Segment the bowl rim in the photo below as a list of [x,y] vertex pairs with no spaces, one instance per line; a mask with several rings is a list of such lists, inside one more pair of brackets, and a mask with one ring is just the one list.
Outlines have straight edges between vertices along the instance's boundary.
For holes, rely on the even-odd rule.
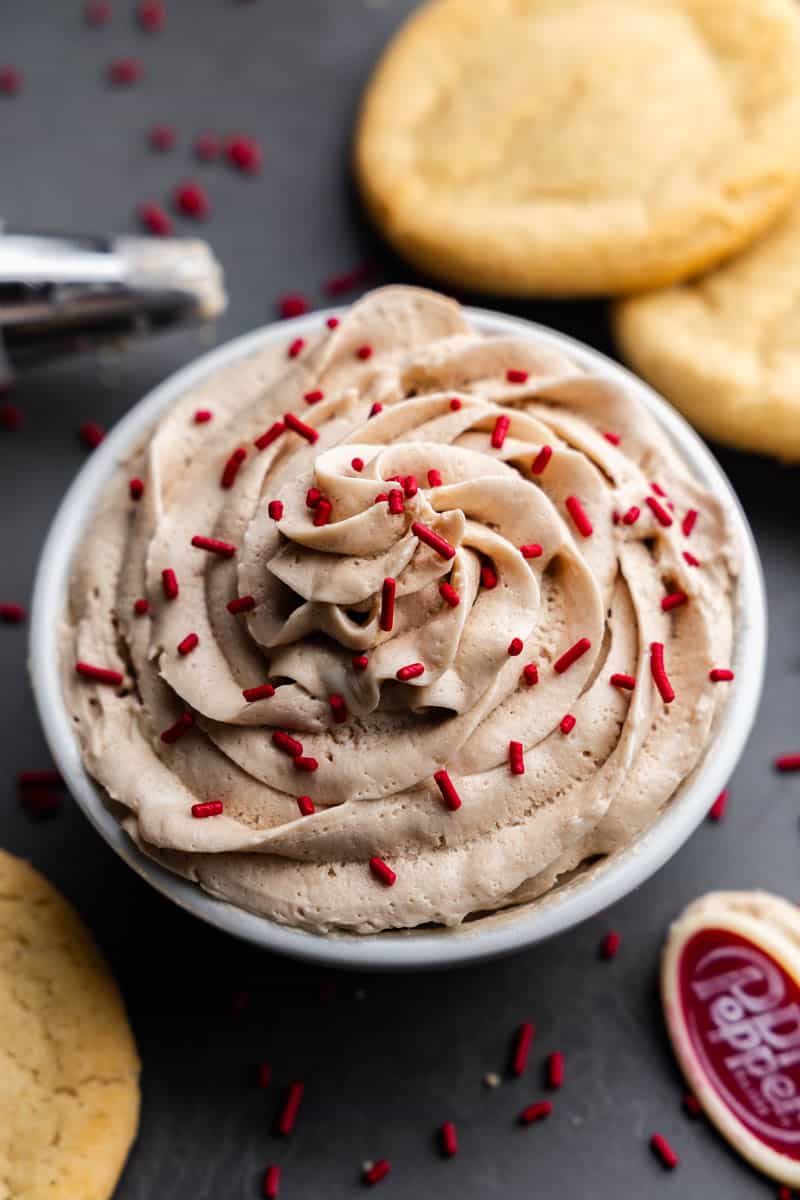
[[104,802],[103,791],[86,773],[63,696],[58,640],[73,556],[103,487],[141,435],[178,397],[209,375],[271,343],[313,331],[330,316],[342,315],[342,307],[319,310],[290,321],[274,322],[218,346],[168,377],[137,402],[105,437],[68,488],[51,523],[39,558],[31,604],[29,671],[38,714],[53,758],[79,807],[114,851],[162,895],[219,929],[262,948],[330,967],[387,970],[450,966],[498,957],[531,946],[598,914],[643,883],[678,850],[707,814],[712,798],[725,786],[745,745],[757,711],[765,672],[767,621],[765,586],[755,541],[738,497],[713,455],[689,423],[646,383],[599,351],[538,323],[481,308],[464,306],[465,316],[484,332],[533,336],[581,365],[632,390],[655,417],[697,478],[726,505],[742,547],[733,662],[735,676],[710,751],[650,828],[584,880],[554,891],[538,905],[524,905],[451,930],[429,929],[372,934],[317,934],[278,923],[216,898],[148,858],[134,844]]

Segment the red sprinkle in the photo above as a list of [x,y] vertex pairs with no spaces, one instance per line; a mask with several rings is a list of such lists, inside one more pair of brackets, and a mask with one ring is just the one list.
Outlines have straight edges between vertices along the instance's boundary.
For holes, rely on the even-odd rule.
[[312,486],[307,490],[305,502],[306,506],[310,508],[315,508],[319,503],[323,496],[323,494],[319,488]]
[[506,381],[513,383],[526,383],[529,377],[529,373],[524,370],[511,368],[506,371]]
[[682,606],[688,602],[688,595],[680,590],[662,597],[661,602],[661,609],[666,612]]
[[103,440],[105,436],[105,430],[95,422],[91,421],[86,421],[81,424],[78,431],[81,439],[90,449],[96,448]]
[[576,527],[584,538],[591,536],[593,532],[593,527],[579,499],[574,496],[569,496],[566,501],[566,507]]
[[405,682],[418,677],[424,674],[425,668],[424,664],[417,662],[403,666],[396,671],[396,677],[400,682]]
[[118,671],[97,666],[82,661],[76,662],[76,672],[83,677],[99,683],[107,684],[113,686],[117,686],[121,685],[123,681],[123,677],[122,673]]
[[165,598],[169,600],[175,599],[179,593],[179,584],[174,570],[170,568],[162,570],[162,586]]
[[481,582],[483,587],[487,590],[493,590],[498,585],[498,577],[494,569],[491,565],[486,564],[481,567]]
[[255,607],[255,598],[251,595],[246,595],[241,597],[237,597],[228,602],[227,609],[232,614],[237,614],[252,611]]
[[265,683],[252,688],[244,689],[242,693],[244,700],[249,703],[256,702],[263,699],[271,698],[275,693],[275,687],[269,683]]
[[460,604],[460,597],[458,593],[450,583],[445,581],[439,585],[439,593],[449,606],[455,608]]
[[374,402],[371,407],[368,415],[370,418],[379,415],[383,410],[383,405],[379,402]]
[[278,1124],[278,1132],[284,1136],[290,1135],[294,1128],[304,1091],[304,1085],[300,1082],[293,1082],[289,1087],[285,1103]]
[[551,1053],[548,1058],[547,1065],[547,1078],[548,1086],[553,1089],[559,1089],[563,1085],[564,1075],[564,1058],[561,1052],[556,1051]]
[[310,773],[316,771],[320,765],[315,757],[299,755],[293,759],[293,766],[298,770]]
[[675,1168],[679,1162],[678,1156],[665,1138],[660,1133],[656,1133],[651,1136],[650,1143],[651,1148],[656,1156],[665,1168],[671,1170]]
[[427,480],[430,488],[442,486],[442,477],[440,473],[437,469],[429,469],[427,473]]
[[4,602],[0,604],[0,620],[6,623],[13,624],[21,623],[26,618],[26,610],[22,605],[10,602]]
[[225,147],[225,153],[229,163],[246,174],[257,174],[261,169],[263,162],[263,156],[261,148],[257,141],[250,136],[239,135],[227,140]]
[[[21,427],[23,418],[21,409],[16,405],[9,403],[0,404],[0,426],[9,431],[16,431]],[[0,387],[0,395],[5,390],[1,385]]]
[[280,1166],[274,1164],[267,1167],[264,1178],[263,1185],[263,1196],[268,1200],[276,1200],[279,1195],[279,1191],[281,1170]]
[[627,690],[633,690],[637,681],[633,675],[622,673],[615,673],[610,676],[610,684],[616,687]]
[[163,125],[157,125],[152,127],[149,133],[149,142],[151,147],[156,150],[163,152],[170,150],[176,145],[176,132],[171,126]]
[[373,504],[375,504],[388,501],[388,493],[382,492],[374,497]]
[[709,820],[718,821],[724,817],[729,797],[729,791],[725,788],[717,797],[711,807],[708,814]]
[[526,1125],[537,1122],[550,1116],[553,1110],[552,1102],[548,1101],[541,1101],[532,1104],[523,1109],[518,1118],[520,1124]]
[[369,663],[369,658],[365,655],[356,655],[351,659],[353,669],[359,672],[365,671]]
[[283,421],[275,421],[272,426],[256,439],[254,443],[259,450],[263,450],[275,442],[285,431],[286,426]]
[[452,397],[449,402],[449,407],[451,411],[458,411],[462,408],[462,403],[461,399],[457,397]]
[[523,670],[523,676],[528,687],[538,684],[539,679],[538,665],[534,663],[528,663]]
[[374,856],[369,859],[369,867],[374,877],[388,887],[393,886],[396,881],[396,874],[380,857]]
[[373,274],[375,268],[369,263],[364,263],[348,271],[337,274],[329,278],[324,285],[324,289],[330,296],[338,296],[355,289],[365,284]]
[[665,499],[667,494],[664,490],[657,482],[651,482],[650,486],[652,491],[658,496]]
[[509,656],[518,656],[522,651],[524,643],[519,637],[514,637],[509,644],[507,652]]
[[701,565],[700,562],[694,555],[687,551],[682,551],[683,557],[687,564],[693,567],[698,567]]
[[306,297],[298,293],[289,293],[280,297],[278,303],[278,312],[281,317],[287,319],[293,318],[304,314],[309,311],[311,306]]
[[197,159],[204,162],[208,162],[217,159],[220,153],[220,143],[219,139],[216,135],[209,133],[203,133],[198,136],[194,143],[194,153]]
[[455,548],[440,535],[421,522],[412,522],[411,531],[425,544],[446,560],[452,559],[456,552]]
[[390,576],[383,580],[382,591],[381,606],[379,622],[380,628],[385,632],[389,632],[393,629],[395,608],[396,588],[396,580]]
[[777,757],[775,760],[774,765],[777,770],[785,772],[800,770],[800,753],[791,753]]
[[245,448],[239,447],[233,453],[227,461],[223,470],[220,481],[220,486],[225,489],[230,489],[235,481],[241,467],[247,456],[247,452]]
[[654,496],[648,496],[645,501],[659,523],[664,527],[670,527],[673,523],[673,518],[669,513]]
[[734,673],[732,670],[723,668],[712,668],[709,673],[709,679],[713,682],[726,682],[734,679]]
[[309,391],[304,394],[304,402],[309,405],[313,405],[323,400],[324,398],[324,392],[319,389],[315,389]]
[[373,349],[370,345],[366,345],[366,344],[359,347],[356,352],[356,355],[360,360],[365,361],[372,357]]
[[414,496],[418,493],[418,481],[414,475],[408,475],[403,482],[403,487],[405,495],[410,498]]
[[664,703],[669,704],[675,699],[675,693],[667,674],[664,662],[664,645],[659,642],[653,642],[650,647],[651,651],[650,661],[652,677]]
[[611,930],[605,936],[600,947],[600,954],[603,959],[608,960],[612,959],[617,955],[621,942],[621,936],[617,931]]
[[271,519],[275,521],[278,521],[282,519],[284,512],[284,504],[279,500],[271,500],[268,505],[268,514]]
[[515,775],[521,775],[525,773],[524,754],[523,746],[521,742],[513,740],[509,742],[509,762],[511,773]]
[[375,1185],[386,1177],[389,1173],[391,1168],[388,1160],[383,1159],[377,1161],[365,1172],[363,1177],[366,1184],[370,1186]]
[[496,449],[502,449],[510,426],[510,419],[507,415],[503,414],[497,417],[491,437],[491,446]]
[[21,804],[34,819],[46,818],[54,815],[63,807],[63,798],[57,793],[40,788],[32,788],[24,791],[20,798]]
[[149,601],[145,598],[139,598],[134,601],[133,608],[135,615],[140,616],[147,614],[149,611]]
[[192,546],[220,556],[226,558],[230,558],[234,556],[236,552],[236,547],[232,544],[217,539],[199,535],[194,535],[191,540]]
[[348,715],[346,703],[343,697],[339,693],[334,693],[329,696],[329,704],[333,718],[336,723],[344,723]]
[[702,1110],[700,1103],[694,1094],[690,1093],[685,1093],[682,1099],[682,1105],[685,1111],[690,1117],[695,1118],[699,1116]]
[[168,236],[172,234],[174,228],[172,219],[166,211],[160,205],[153,203],[145,203],[139,206],[138,214],[141,224],[151,233],[158,236]]
[[364,467],[364,460],[359,457],[354,457],[351,461],[351,468],[357,472],[363,471]]
[[313,815],[316,811],[314,804],[310,797],[306,795],[301,795],[297,800],[298,808],[302,816],[306,816]]
[[610,432],[604,432],[603,436],[607,441],[613,445],[619,445],[621,440],[620,435]]
[[543,554],[542,545],[535,543],[520,545],[520,552],[524,558],[529,559],[538,558]]
[[129,492],[132,500],[137,501],[141,498],[144,492],[144,483],[140,478],[134,477],[129,482]]
[[392,515],[401,515],[404,511],[404,502],[403,493],[398,487],[389,492],[388,503],[389,510]]
[[272,734],[272,743],[280,750],[294,759],[302,755],[303,749],[301,742],[292,737],[286,732],[279,730],[274,730]]
[[160,31],[166,23],[166,12],[159,0],[142,0],[138,7],[137,12],[138,21],[142,29],[148,32]]
[[131,85],[139,81],[144,73],[143,66],[138,59],[130,57],[113,60],[108,69],[108,77],[115,86],[124,86]]
[[335,316],[331,316],[326,319],[326,326],[331,330],[335,330],[339,326],[340,322],[339,318]]
[[518,1076],[522,1074],[527,1066],[530,1049],[534,1038],[535,1028],[532,1022],[524,1022],[519,1027],[515,1035],[513,1044],[511,1066],[511,1074]]
[[458,1152],[458,1141],[456,1127],[452,1121],[447,1121],[440,1127],[440,1133],[443,1153],[448,1157],[452,1157]]
[[317,430],[305,423],[293,414],[289,413],[284,415],[284,421],[286,428],[298,434],[313,445],[318,439],[319,435]]
[[573,730],[576,724],[576,719],[573,715],[568,713],[561,719],[560,728],[562,734],[567,735]]
[[554,669],[558,674],[562,674],[591,648],[591,642],[587,637],[581,638],[569,648],[558,658],[554,664]]
[[638,520],[641,511],[639,507],[633,504],[622,517],[622,523],[628,526],[632,525]]
[[330,520],[332,512],[332,505],[329,498],[322,496],[316,506],[313,521],[314,527],[321,527],[327,525]]
[[448,773],[445,769],[440,769],[434,773],[433,777],[440,791],[446,806],[450,811],[457,811],[461,806],[462,802]]
[[192,632],[184,637],[177,647],[178,653],[183,656],[187,655],[195,649],[199,643],[199,638],[196,633]]
[[17,776],[17,784],[21,788],[49,786],[56,787],[63,786],[64,782],[60,772],[54,769],[40,769],[36,770],[24,770],[19,772]]
[[173,725],[162,731],[160,737],[162,742],[171,744],[179,740],[194,724],[194,716],[186,710]]
[[111,18],[112,13],[111,4],[106,0],[88,0],[84,7],[84,17],[87,24],[94,27],[100,27],[108,23]]
[[693,509],[689,509],[683,519],[681,527],[683,533],[686,537],[690,536],[698,518],[698,511]]
[[210,214],[211,206],[208,196],[203,187],[195,181],[188,181],[179,185],[174,191],[174,203],[178,210],[185,215],[197,219],[204,219]]
[[544,445],[533,460],[531,466],[531,472],[535,475],[540,475],[547,466],[551,459],[553,454],[552,446]]

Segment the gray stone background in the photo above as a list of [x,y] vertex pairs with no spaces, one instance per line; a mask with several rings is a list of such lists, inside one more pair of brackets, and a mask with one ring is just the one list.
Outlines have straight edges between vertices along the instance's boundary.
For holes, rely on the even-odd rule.
[[[703,1122],[687,1122],[680,1109],[682,1085],[663,1033],[657,994],[657,959],[667,924],[688,901],[710,888],[763,886],[798,900],[798,779],[771,772],[773,755],[800,747],[798,471],[724,451],[720,456],[753,522],[769,585],[771,632],[766,690],[757,726],[731,784],[730,811],[721,825],[705,824],[667,867],[613,910],[544,946],[503,961],[456,971],[391,977],[328,974],[239,945],[166,904],[116,859],[70,802],[48,822],[35,822],[18,807],[15,772],[49,763],[25,677],[25,627],[0,627],[0,745],[3,751],[1,844],[33,861],[77,906],[109,956],[126,996],[144,1064],[142,1128],[118,1193],[119,1200],[255,1198],[266,1163],[283,1165],[282,1198],[356,1195],[362,1160],[388,1156],[394,1167],[379,1194],[406,1198],[551,1197],[629,1200],[661,1194],[702,1199],[771,1196],[776,1188],[751,1172]],[[226,268],[232,303],[218,330],[221,340],[273,319],[278,294],[299,289],[321,304],[323,280],[370,258],[379,281],[414,279],[366,230],[348,178],[349,142],[357,99],[379,51],[412,4],[409,0],[167,0],[168,27],[150,36],[136,28],[131,0],[113,0],[114,20],[105,30],[86,29],[77,0],[4,0],[0,5],[0,59],[25,73],[25,90],[13,100],[0,97],[0,213],[10,224],[32,229],[135,230],[138,202],[167,199],[177,181],[194,176],[206,184],[215,211],[203,229]],[[1,600],[27,601],[40,545],[60,497],[87,455],[74,431],[87,418],[109,426],[148,389],[203,348],[196,334],[179,334],[134,349],[120,365],[85,358],[23,378],[13,395],[26,417],[20,433],[0,432]],[[190,140],[202,130],[251,132],[264,147],[264,170],[258,178],[192,162]],[[516,304],[518,311],[610,350],[603,306],[598,304]],[[521,1106],[543,1094],[540,1066],[551,1048],[566,1053],[566,1082],[547,1125],[521,1130],[513,1122]],[[487,1091],[483,1073],[505,1068],[511,1032],[526,1017],[538,1024],[532,1067],[524,1078]],[[294,1138],[285,1143],[273,1133],[284,1086],[295,1077],[308,1089]],[[110,89],[104,73],[113,56],[140,56],[147,74],[136,88]],[[648,1152],[647,1139],[655,1129],[667,1134],[683,1158],[679,1170],[667,1176]],[[433,1131],[446,1118],[458,1122],[462,1152],[451,1162],[438,1157]],[[175,125],[180,146],[164,156],[150,151],[145,132],[156,121]],[[610,926],[621,930],[624,944],[615,963],[598,962],[597,944]],[[252,1087],[254,1064],[270,1060],[275,1082],[265,1093]],[[232,995],[250,993],[244,1012],[233,1014]]]

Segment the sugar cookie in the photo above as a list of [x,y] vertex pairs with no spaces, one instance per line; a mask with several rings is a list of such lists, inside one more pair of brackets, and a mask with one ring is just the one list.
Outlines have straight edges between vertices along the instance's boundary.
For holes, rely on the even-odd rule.
[[786,209],[798,186],[797,130],[800,126],[800,8],[789,0],[657,0],[435,0],[421,8],[400,30],[381,61],[366,92],[356,139],[356,171],[371,215],[396,249],[425,270],[455,285],[516,295],[624,293],[667,284],[704,270],[747,245]]
[[774,455],[792,463],[800,459],[800,204],[795,204],[779,225],[758,244],[714,272],[693,282],[622,301],[615,307],[613,321],[620,350],[633,367],[673,402],[703,434],[735,447]]
[[0,1194],[34,1200],[107,1200],[115,1186],[137,1128],[139,1105],[139,1060],[117,985],[91,937],[74,911],[45,879],[24,862],[0,850]]

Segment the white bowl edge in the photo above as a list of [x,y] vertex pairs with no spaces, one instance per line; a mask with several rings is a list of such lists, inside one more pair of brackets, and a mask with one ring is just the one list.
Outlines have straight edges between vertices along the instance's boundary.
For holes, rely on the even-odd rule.
[[29,665],[35,700],[48,745],[70,791],[99,833],[135,871],[176,904],[220,929],[269,950],[330,966],[382,970],[448,966],[505,955],[560,933],[607,908],[649,878],[679,849],[705,816],[714,797],[725,786],[742,751],[756,715],[764,677],[767,628],[765,587],[753,536],[737,497],[714,457],[684,418],[636,376],[600,353],[565,335],[529,321],[470,307],[464,311],[483,331],[537,336],[588,369],[626,383],[656,417],[700,481],[722,499],[731,514],[742,548],[734,661],[735,678],[713,742],[701,766],[648,831],[585,882],[553,894],[546,902],[509,911],[502,920],[469,923],[455,931],[435,930],[390,934],[321,936],[281,925],[215,898],[156,864],[137,849],[104,803],[103,794],[85,770],[62,695],[58,635],[65,604],[72,558],[100,491],[140,435],[184,392],[209,374],[269,342],[313,331],[327,317],[343,310],[331,309],[260,328],[210,351],[157,386],[127,413],[92,455],[68,489],[51,524],[40,557],[32,596]]

